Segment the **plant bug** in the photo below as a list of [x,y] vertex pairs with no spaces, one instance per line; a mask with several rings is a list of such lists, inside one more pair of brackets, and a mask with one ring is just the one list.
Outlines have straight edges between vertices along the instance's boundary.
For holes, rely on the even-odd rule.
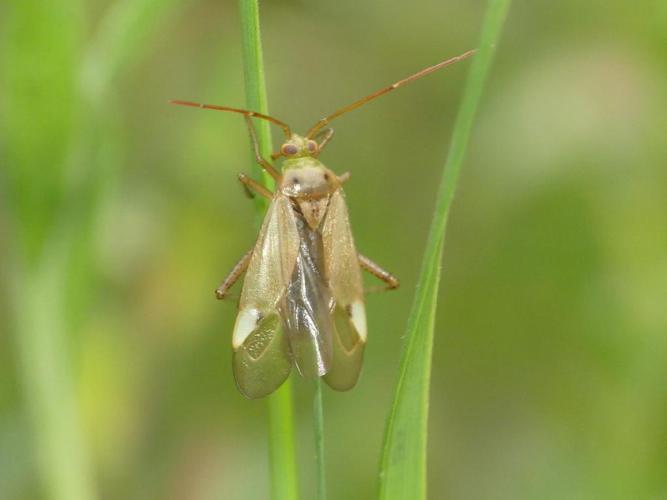
[[[319,161],[318,157],[333,136],[333,129],[326,127],[331,121],[399,87],[470,56],[476,51],[473,50],[431,66],[348,105],[321,119],[303,136],[293,133],[286,123],[273,117],[249,110],[183,101],[170,101],[174,104],[244,114],[257,162],[276,180],[276,190],[272,194],[267,188],[242,173],[238,177],[247,190],[266,197],[270,203],[254,247],[242,257],[216,291],[218,299],[224,298],[234,283],[245,273],[237,317],[232,336],[234,376],[240,392],[250,399],[264,397],[278,388],[290,374],[293,364],[303,377],[322,377],[332,389],[342,391],[349,390],[355,385],[360,373],[367,331],[361,270],[366,270],[384,282],[389,290],[400,285],[396,278],[356,250],[351,230],[342,186],[349,178],[349,173],[338,176]],[[261,155],[252,118],[267,120],[283,130],[285,141],[271,159],[283,158],[280,171]]]

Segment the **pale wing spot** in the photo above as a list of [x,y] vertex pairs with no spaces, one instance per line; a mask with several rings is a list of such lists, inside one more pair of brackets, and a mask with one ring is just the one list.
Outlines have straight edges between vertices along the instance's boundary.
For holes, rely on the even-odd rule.
[[363,302],[359,301],[356,301],[349,306],[349,312],[350,318],[362,341],[366,343],[367,335],[367,327],[365,309]]
[[248,337],[256,328],[260,318],[260,314],[259,310],[252,308],[244,308],[239,313],[237,317],[233,333],[232,343],[234,349],[238,349],[245,341]]

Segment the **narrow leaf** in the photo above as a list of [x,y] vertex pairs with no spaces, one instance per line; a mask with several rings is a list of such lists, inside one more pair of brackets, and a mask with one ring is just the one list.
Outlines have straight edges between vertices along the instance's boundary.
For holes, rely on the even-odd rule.
[[418,500],[426,498],[427,450],[427,429],[431,360],[439,280],[447,218],[455,190],[465,151],[484,84],[507,11],[511,0],[490,0],[482,29],[479,51],[475,57],[468,77],[460,110],[455,125],[450,150],[445,164],[415,297],[408,323],[405,346],[402,354],[399,377],[390,414],[388,419],[381,463],[379,498],[383,500]]

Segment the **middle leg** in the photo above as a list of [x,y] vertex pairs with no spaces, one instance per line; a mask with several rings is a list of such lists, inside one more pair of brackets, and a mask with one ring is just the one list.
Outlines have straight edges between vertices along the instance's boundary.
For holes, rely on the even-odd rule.
[[334,128],[326,128],[318,133],[315,138],[316,142],[321,136],[322,139],[318,146],[318,156],[325,147],[331,140],[334,134]]
[[382,281],[387,285],[387,289],[390,290],[398,288],[400,284],[399,280],[389,272],[385,270],[376,263],[367,257],[361,254],[358,254],[359,261],[362,268]]
[[237,263],[220,285],[215,292],[217,298],[221,300],[226,298],[228,291],[246,270],[248,267],[252,255],[253,249],[250,249]]

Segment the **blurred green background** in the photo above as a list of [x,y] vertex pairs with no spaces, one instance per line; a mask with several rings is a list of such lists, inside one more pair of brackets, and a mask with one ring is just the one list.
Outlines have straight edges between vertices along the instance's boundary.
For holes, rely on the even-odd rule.
[[[0,499],[55,499],[54,483],[85,498],[95,490],[99,499],[259,499],[268,497],[266,401],[246,401],[235,389],[230,366],[234,302],[216,303],[212,290],[255,238],[254,209],[235,178],[238,171],[250,171],[249,143],[241,117],[168,106],[170,97],[243,107],[239,22],[235,1],[103,0],[11,0],[0,3],[0,330]],[[454,500],[605,499],[667,500],[667,5],[663,0],[588,2],[515,1],[482,104],[450,220],[434,352],[429,454],[429,498]],[[463,63],[408,86],[336,122],[337,135],[321,159],[335,171],[354,174],[346,189],[358,247],[403,279],[400,291],[368,296],[369,341],[361,383],[350,393],[325,392],[327,455],[331,499],[363,500],[374,496],[382,436],[397,373],[399,353],[439,177],[468,64]],[[291,1],[263,2],[261,11],[270,110],[300,130],[342,105],[421,68],[475,46],[485,5],[484,1]],[[312,386],[295,378],[298,454],[303,498],[313,498]],[[81,464],[88,477],[82,486],[65,477],[69,463]]]

